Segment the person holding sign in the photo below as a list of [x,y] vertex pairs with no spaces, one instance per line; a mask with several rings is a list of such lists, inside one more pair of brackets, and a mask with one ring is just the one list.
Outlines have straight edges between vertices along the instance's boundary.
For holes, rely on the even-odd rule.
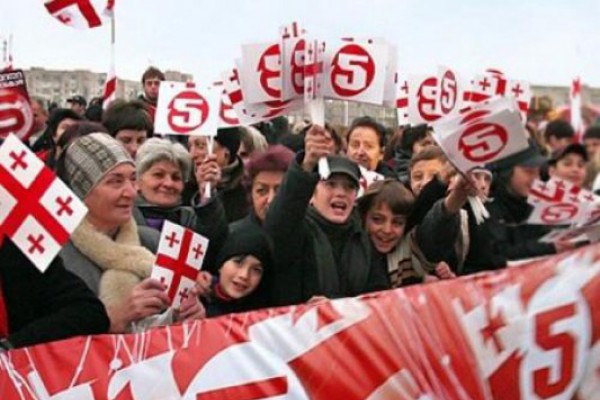
[[567,242],[541,243],[538,240],[550,231],[547,227],[540,225],[530,225],[524,224],[533,208],[526,202],[532,184],[539,176],[541,166],[547,162],[531,139],[528,148],[493,164],[492,168],[496,174],[492,191],[492,201],[486,204],[491,217],[484,224],[480,225],[477,233],[472,235],[471,249],[467,257],[466,266],[466,273],[506,267],[508,262],[534,257],[558,253],[566,250],[575,248],[575,244]]
[[[273,299],[276,305],[296,304],[316,299],[358,295],[362,293],[389,288],[385,270],[372,259],[370,239],[362,226],[359,216],[354,207],[360,180],[360,170],[357,164],[344,157],[330,155],[334,140],[325,129],[314,124],[305,135],[305,153],[301,152],[289,168],[268,212],[263,226],[273,242],[275,259],[273,291]],[[316,169],[320,159],[324,157],[328,165],[329,174],[320,178]]]
[[137,190],[134,164],[129,154],[117,140],[105,134],[94,133],[75,140],[66,150],[64,162],[64,178],[76,195],[83,200],[89,211],[86,217],[74,232],[70,240],[60,253],[68,269],[80,277],[93,292],[97,294],[106,307],[111,321],[111,332],[119,333],[204,316],[204,309],[195,297],[189,297],[177,314],[166,309],[170,302],[161,282],[149,278],[155,259],[154,254],[148,249],[155,233],[137,226],[132,216]]
[[136,168],[138,192],[133,213],[134,218],[138,226],[146,226],[160,232],[166,220],[190,229],[210,239],[212,244],[209,248],[206,256],[209,264],[213,262],[217,251],[227,234],[226,224],[215,224],[213,220],[207,219],[204,215],[209,215],[215,219],[225,219],[225,211],[219,202],[209,202],[205,205],[192,207],[185,205],[181,201],[185,177],[191,175],[192,161],[188,152],[181,144],[172,142],[166,139],[150,138],[139,149],[136,156]]

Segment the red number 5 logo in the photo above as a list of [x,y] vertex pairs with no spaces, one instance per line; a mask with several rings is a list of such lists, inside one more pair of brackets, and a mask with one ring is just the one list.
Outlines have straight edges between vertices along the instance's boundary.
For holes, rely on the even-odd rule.
[[375,64],[370,54],[362,47],[356,44],[348,44],[340,49],[333,59],[332,63],[331,84],[334,91],[339,95],[345,97],[349,97],[357,95],[366,90],[372,84],[375,74]]
[[167,119],[170,127],[174,133],[185,134],[201,127],[208,118],[209,110],[208,102],[198,93],[194,91],[187,90],[177,94],[171,101],[168,106],[169,111]]
[[467,115],[461,122],[465,127],[458,142],[458,149],[463,155],[468,160],[479,163],[484,163],[488,162],[498,155],[505,147],[508,142],[508,132],[503,126],[483,120],[485,116],[489,115],[489,111],[485,110],[474,111]]
[[[536,395],[543,399],[549,398],[557,395],[563,393],[572,381],[574,374],[574,368],[576,364],[576,339],[570,334],[566,332],[557,332],[555,325],[559,322],[571,318],[576,315],[576,311],[575,304],[570,304],[539,313],[535,318],[535,340],[538,346],[548,353],[557,354],[556,362],[551,363],[552,367],[550,366],[539,369],[533,371],[533,388]],[[557,371],[552,371],[553,367]]]

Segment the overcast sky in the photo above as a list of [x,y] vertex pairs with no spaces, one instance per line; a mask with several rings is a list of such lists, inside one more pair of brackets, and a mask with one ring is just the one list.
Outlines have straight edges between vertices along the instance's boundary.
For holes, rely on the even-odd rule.
[[[232,66],[234,58],[240,57],[240,44],[276,40],[279,25],[297,20],[312,34],[326,40],[349,36],[362,37],[382,37],[398,45],[398,70],[408,72],[435,71],[438,64],[448,65],[466,73],[478,72],[490,67],[501,69],[511,77],[528,80],[535,84],[568,85],[575,75],[580,75],[584,84],[600,87],[600,1],[592,0],[364,0],[116,0],[117,43],[116,68],[118,77],[137,80],[148,65],[153,64],[162,69],[173,69],[194,74],[198,81],[216,79],[221,71]],[[14,35],[14,60],[17,67],[39,66],[52,69],[88,69],[98,72],[106,72],[109,62],[109,27],[80,31],[63,25],[49,15],[43,6],[44,0],[0,0],[0,35]]]

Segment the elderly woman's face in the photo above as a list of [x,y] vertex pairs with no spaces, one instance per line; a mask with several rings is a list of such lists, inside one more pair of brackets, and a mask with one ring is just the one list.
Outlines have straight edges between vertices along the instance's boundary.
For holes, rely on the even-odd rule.
[[119,165],[107,173],[93,189],[88,194],[83,201],[88,208],[88,220],[97,228],[106,233],[114,233],[118,228],[129,220],[132,216],[132,211],[137,191],[135,173],[135,167],[128,163]]
[[262,222],[264,221],[269,207],[272,202],[283,179],[284,173],[280,171],[260,171],[255,177],[252,182],[251,194],[254,211],[258,219]]
[[184,182],[181,170],[177,165],[167,160],[162,160],[156,162],[138,178],[138,183],[139,191],[148,202],[154,205],[168,207],[176,205],[179,203],[184,186]]

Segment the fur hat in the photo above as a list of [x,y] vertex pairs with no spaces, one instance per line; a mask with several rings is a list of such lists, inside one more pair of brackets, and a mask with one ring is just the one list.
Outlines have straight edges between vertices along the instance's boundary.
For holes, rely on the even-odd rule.
[[89,193],[108,172],[120,164],[127,163],[134,165],[132,158],[119,141],[104,133],[93,133],[76,139],[69,147],[66,152],[64,161],[65,175],[69,185],[74,192],[80,199],[84,199]]

